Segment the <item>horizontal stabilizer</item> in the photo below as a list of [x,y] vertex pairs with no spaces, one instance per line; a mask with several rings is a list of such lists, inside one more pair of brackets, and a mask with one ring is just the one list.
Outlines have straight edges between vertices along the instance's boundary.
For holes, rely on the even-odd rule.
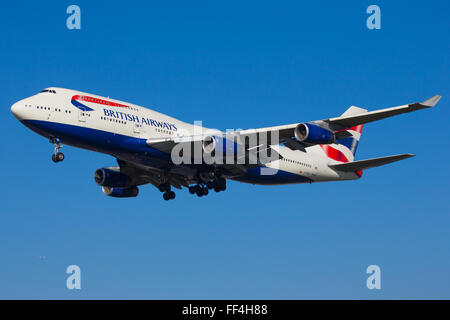
[[338,164],[329,165],[330,168],[340,171],[349,172],[354,172],[358,170],[363,170],[388,164],[394,162],[412,157],[416,156],[412,154],[402,154],[400,155],[396,155],[377,158],[370,159],[351,162]]

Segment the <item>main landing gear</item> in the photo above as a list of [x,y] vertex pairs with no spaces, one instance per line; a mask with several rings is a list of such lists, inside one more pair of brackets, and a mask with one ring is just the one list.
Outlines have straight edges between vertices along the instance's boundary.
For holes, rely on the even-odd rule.
[[189,187],[189,193],[192,194],[197,194],[198,197],[205,196],[209,193],[209,191],[206,187],[199,184],[192,186]]
[[215,192],[225,191],[226,189],[226,180],[223,178],[221,177],[213,181],[212,188],[213,188]]
[[162,193],[163,191],[163,199],[167,201],[170,200],[175,199],[175,192],[171,191],[171,187],[169,183],[163,183],[158,186],[158,188]]
[[189,187],[189,193],[191,194],[195,194],[199,197],[205,196],[209,194],[209,190],[214,189],[215,192],[225,191],[226,189],[226,180],[221,177],[216,179],[208,181],[206,184],[201,183],[201,184],[194,185]]
[[59,151],[61,147],[62,148],[63,147],[60,142],[62,142],[57,138],[53,138],[51,139],[50,140],[50,144],[51,142],[54,146],[54,152],[52,156],[52,159],[55,163],[63,161],[65,157],[63,153]]

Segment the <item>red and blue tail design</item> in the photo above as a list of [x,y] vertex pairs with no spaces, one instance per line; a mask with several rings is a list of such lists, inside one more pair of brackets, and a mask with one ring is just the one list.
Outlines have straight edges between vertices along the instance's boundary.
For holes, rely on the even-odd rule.
[[345,130],[351,133],[353,135],[350,137],[348,137],[337,140],[335,144],[327,145],[321,145],[321,147],[327,156],[332,159],[337,161],[344,162],[349,162],[353,161],[361,135],[363,125],[359,125]]
[[[354,161],[354,158],[361,135],[363,127],[363,125],[359,125],[341,131],[348,131],[352,136],[340,139],[338,139],[335,144],[327,145],[321,145],[322,149],[328,157],[334,160],[341,162],[349,162]],[[368,110],[352,106],[340,117],[342,117],[368,112],[366,111]]]
[[346,147],[350,150],[353,155],[355,155],[361,135],[363,127],[363,125],[359,125],[345,130],[351,133],[353,135],[350,137],[344,138],[337,140],[337,144],[342,145]]

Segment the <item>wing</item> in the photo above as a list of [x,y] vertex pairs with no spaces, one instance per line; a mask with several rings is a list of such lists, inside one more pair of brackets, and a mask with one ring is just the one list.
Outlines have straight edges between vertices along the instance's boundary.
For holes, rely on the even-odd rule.
[[[331,118],[309,122],[333,132],[336,136],[336,140],[344,138],[349,135],[346,129],[359,125],[379,120],[401,114],[434,107],[441,97],[440,95],[436,95],[431,98],[423,102],[382,109],[368,112],[364,109],[352,106],[339,117]],[[271,135],[278,134],[280,143],[283,143],[291,149],[303,150],[311,144],[298,141],[295,137],[295,130],[300,123],[293,124],[238,131],[237,133],[241,135],[256,135],[273,133]]]
[[[223,159],[224,164],[212,164],[215,166],[219,166],[232,173],[238,174],[246,171],[249,165],[254,166],[260,165],[281,158],[278,152],[272,148],[270,144],[265,141],[262,144],[257,142],[250,144],[240,135],[235,132],[228,133],[218,132],[214,132],[216,133],[203,135],[174,137],[151,139],[146,139],[146,144],[151,147],[166,153],[170,153],[174,150],[177,155],[182,150],[184,151],[189,150],[191,163],[203,164],[204,159],[203,154],[213,145],[216,157],[219,154],[225,157],[229,152],[233,153],[236,161],[231,164],[225,164],[225,159]],[[201,161],[194,161],[199,158]]]
[[174,137],[160,138],[150,138],[146,140],[146,144],[150,147],[154,148],[163,152],[170,153],[176,145],[183,144],[191,146],[192,148],[197,147],[201,147],[203,140],[209,135],[205,134],[203,135],[181,136]]
[[[244,151],[239,157],[244,160],[237,165],[219,165],[222,167],[227,167],[228,171],[238,173],[246,170],[249,165],[259,165],[282,158],[271,146],[275,145],[284,144],[292,150],[300,150],[305,151],[305,148],[313,145],[315,143],[303,142],[296,138],[296,130],[301,123],[296,123],[285,125],[223,133],[218,131],[202,135],[161,138],[155,139],[147,139],[146,144],[151,147],[170,154],[176,146],[184,146],[190,150],[194,150],[192,154],[196,157],[200,156],[203,162],[202,152],[196,154],[195,150],[203,150],[211,136],[237,141],[237,145]],[[367,110],[353,106],[349,108],[339,117],[331,118],[309,122],[309,124],[313,124],[331,132],[333,139],[329,143],[352,135],[347,129],[363,124],[379,120],[396,115],[434,107],[442,96],[436,95],[431,98],[423,102],[382,109],[368,112]],[[247,143],[249,139],[253,143]]]
[[345,116],[345,114],[340,117],[323,120],[331,126],[335,126],[339,129],[347,128],[379,120],[401,114],[434,107],[441,98],[441,95],[436,95],[431,98],[421,103],[415,103],[373,111],[361,114]]
[[184,186],[188,188],[190,183],[193,183],[189,176],[179,174],[175,172],[171,172],[166,175],[164,175],[162,171],[146,167],[130,162],[119,159],[117,159],[120,168],[120,172],[130,177],[133,181],[133,185],[142,185],[150,183],[158,188],[162,183],[166,182],[178,189],[180,189]]

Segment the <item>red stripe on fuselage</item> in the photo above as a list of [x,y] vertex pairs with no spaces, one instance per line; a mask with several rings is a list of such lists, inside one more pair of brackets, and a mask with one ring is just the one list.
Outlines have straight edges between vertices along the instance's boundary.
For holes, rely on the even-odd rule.
[[80,100],[88,102],[110,106],[115,107],[131,108],[129,106],[113,102],[105,100],[87,96],[75,95],[72,98],[72,100]]

